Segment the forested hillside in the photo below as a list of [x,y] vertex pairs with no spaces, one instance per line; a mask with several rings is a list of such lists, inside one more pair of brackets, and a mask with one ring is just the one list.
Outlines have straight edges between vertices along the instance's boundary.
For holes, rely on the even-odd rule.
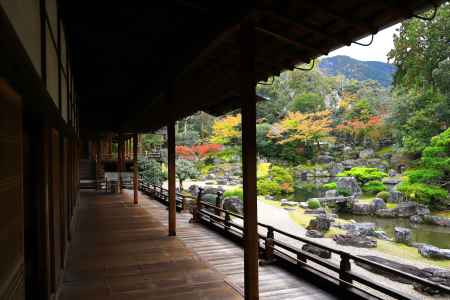
[[340,56],[326,57],[321,60],[319,65],[324,74],[331,76],[335,76],[341,74],[347,78],[361,81],[368,80],[374,80],[379,82],[383,87],[388,87],[392,84],[393,78],[396,68],[394,65],[377,61],[361,61],[347,56],[339,55]]

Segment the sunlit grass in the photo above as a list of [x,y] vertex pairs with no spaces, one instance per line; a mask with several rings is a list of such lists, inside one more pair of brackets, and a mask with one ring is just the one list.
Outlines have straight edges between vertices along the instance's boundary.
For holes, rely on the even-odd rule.
[[441,260],[425,258],[420,255],[417,248],[411,247],[403,244],[382,240],[378,240],[378,242],[376,250],[381,252],[387,254],[399,257],[406,259],[418,261],[439,267],[450,269],[450,260]]
[[446,210],[446,211],[433,212],[432,214],[438,216],[448,218],[450,218],[450,210]]

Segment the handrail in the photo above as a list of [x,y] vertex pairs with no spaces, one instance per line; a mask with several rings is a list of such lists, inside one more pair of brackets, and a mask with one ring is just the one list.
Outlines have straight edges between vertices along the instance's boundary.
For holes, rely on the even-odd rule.
[[[376,282],[371,281],[362,276],[351,271],[350,259],[351,260],[363,263],[410,280],[442,291],[450,294],[450,287],[421,278],[414,275],[397,270],[393,268],[344,251],[326,246],[306,238],[300,237],[269,225],[258,222],[258,226],[266,228],[268,234],[264,235],[258,232],[259,238],[264,242],[265,251],[273,253],[276,246],[281,248],[298,256],[293,259],[298,263],[305,264],[308,259],[333,271],[339,273],[339,278],[335,278],[343,285],[352,285],[352,279],[377,290],[389,295],[397,297],[400,299],[408,299],[408,296],[399,291],[390,289]],[[224,230],[228,232],[231,227],[241,230],[243,236],[243,227],[238,224],[231,222],[230,216],[244,220],[244,216],[216,206],[201,200],[201,190],[200,195],[196,197],[177,193],[177,196],[197,200],[197,213],[209,218],[210,222],[214,219],[213,223],[220,223]],[[287,243],[274,238],[274,232],[303,243],[310,244],[314,246],[331,252],[341,257],[341,262],[339,266],[325,260]],[[158,189],[162,191],[168,192],[168,190],[156,185],[152,185],[154,190]],[[149,185],[145,183],[144,184],[142,178],[139,183],[149,189]],[[215,211],[213,212],[202,209],[204,207]],[[221,212],[225,214],[225,217],[220,216]]]

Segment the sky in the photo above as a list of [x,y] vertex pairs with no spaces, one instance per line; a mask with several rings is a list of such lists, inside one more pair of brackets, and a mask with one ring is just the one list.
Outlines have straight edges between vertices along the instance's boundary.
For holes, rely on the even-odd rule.
[[[346,55],[359,60],[368,61],[376,61],[387,62],[387,54],[393,47],[393,35],[400,26],[400,23],[395,25],[387,28],[377,33],[374,37],[373,43],[369,46],[366,47],[354,44],[350,46],[343,47],[329,53],[329,56]],[[370,40],[370,36],[366,37],[358,41],[367,44]]]

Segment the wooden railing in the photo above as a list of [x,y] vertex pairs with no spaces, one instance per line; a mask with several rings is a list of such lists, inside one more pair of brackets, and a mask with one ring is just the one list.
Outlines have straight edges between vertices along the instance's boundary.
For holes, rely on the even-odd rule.
[[[397,290],[391,286],[386,286],[372,279],[353,271],[351,262],[359,262],[377,269],[385,273],[395,275],[404,279],[421,284],[444,293],[450,294],[450,288],[446,286],[398,270],[343,251],[326,246],[312,240],[297,236],[267,224],[258,222],[259,229],[263,229],[265,235],[258,230],[260,245],[260,251],[265,261],[281,260],[300,267],[305,267],[333,280],[339,282],[340,287],[359,290],[369,294],[376,298],[381,297],[361,287],[362,286],[368,287],[379,293],[398,299],[411,299],[411,295],[409,295]],[[201,200],[202,192],[201,188],[192,211],[194,221],[205,223],[214,227],[241,240],[243,239],[243,226],[232,221],[232,217],[243,221],[244,217],[240,215],[216,206]],[[337,264],[305,251],[275,237],[275,233],[299,242],[312,245],[320,249],[326,250],[340,257],[340,263]],[[147,185],[141,182],[141,189],[158,199],[163,199],[163,204],[168,202],[167,190],[158,186],[152,185]],[[183,207],[184,200],[188,197],[194,200],[194,197],[177,194],[177,206]],[[309,263],[309,260],[322,267],[321,268]],[[331,270],[335,275],[329,273]],[[359,284],[355,286],[355,282]]]
[[[144,193],[162,202],[163,204],[168,205],[169,196],[168,190],[160,186],[152,184],[146,183],[141,179],[139,181],[139,189]],[[176,204],[177,210],[184,210],[187,208],[187,204],[188,200],[196,200],[196,198],[178,193],[176,193]]]
[[[153,159],[160,160],[162,156],[161,152],[155,151],[156,152],[138,153],[138,159]],[[117,153],[113,153],[111,154],[102,154],[101,159],[101,160],[105,161],[106,160],[118,160],[118,156]],[[125,156],[125,160],[133,160],[133,154],[126,154]]]

